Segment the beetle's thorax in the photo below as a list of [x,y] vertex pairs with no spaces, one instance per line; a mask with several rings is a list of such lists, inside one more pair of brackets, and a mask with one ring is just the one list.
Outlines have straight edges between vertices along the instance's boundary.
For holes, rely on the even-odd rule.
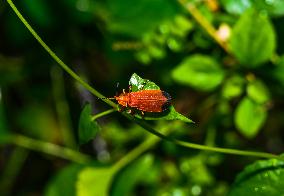
[[127,107],[129,104],[129,93],[122,93],[118,96],[115,96],[115,98],[120,105]]

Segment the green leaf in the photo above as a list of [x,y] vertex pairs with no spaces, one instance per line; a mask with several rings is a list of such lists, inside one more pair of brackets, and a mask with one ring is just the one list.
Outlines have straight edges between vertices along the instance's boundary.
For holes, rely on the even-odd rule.
[[137,37],[141,37],[145,33],[153,30],[160,24],[167,20],[172,19],[178,12],[180,8],[177,2],[172,0],[165,1],[163,0],[141,0],[137,1],[121,0],[108,0],[106,4],[106,10],[108,15],[109,16],[105,17],[108,29],[112,32]]
[[97,195],[104,196],[108,196],[109,194],[109,188],[110,188],[115,170],[114,170],[110,168],[97,168],[87,167],[80,172],[79,177],[77,183],[77,195],[80,196],[93,196]]
[[156,83],[149,81],[151,80],[145,79],[144,79],[139,76],[135,73],[133,73],[129,81],[129,85],[131,86],[131,91],[134,92],[141,90],[145,90],[158,89],[159,91],[160,87],[155,84]]
[[235,123],[237,127],[241,134],[248,138],[252,138],[255,137],[263,125],[265,121],[267,116],[267,112],[265,107],[253,101],[250,98],[246,97],[241,100],[241,101],[238,105],[235,112]]
[[230,47],[232,52],[243,66],[250,67],[256,67],[265,62],[269,60],[274,52],[276,47],[276,42],[275,33],[272,25],[267,17],[263,15],[252,9],[250,9],[244,13],[233,28],[231,37],[229,41]]
[[246,10],[249,8],[253,7],[258,10],[264,12],[262,13],[267,13],[271,16],[275,16],[275,17],[284,15],[284,1],[282,0],[221,0],[221,2],[225,8],[227,12],[228,12],[231,14],[241,14]]
[[188,85],[198,90],[205,91],[210,91],[214,89],[221,84],[224,78],[224,72],[220,66],[215,60],[208,56],[202,55],[195,55],[187,58],[172,71],[172,76],[175,81],[182,84]]
[[270,98],[270,93],[266,85],[260,80],[253,80],[253,81],[249,83],[247,87],[247,91],[248,97],[249,97],[254,101],[260,104],[266,103]]
[[192,123],[194,122],[190,119],[179,113],[175,110],[173,106],[170,106],[167,110],[160,113],[145,113],[144,116],[138,115],[140,114],[135,114],[135,118],[136,117],[140,119],[149,120],[180,120],[187,123]]
[[240,96],[243,93],[245,81],[242,77],[236,75],[227,79],[223,87],[222,92],[222,96],[225,98],[229,99]]
[[[173,106],[171,104],[168,109],[162,112],[156,113],[145,113],[144,117],[143,115],[142,117],[141,114],[135,114],[135,117],[146,120],[180,120],[188,123],[192,123],[193,121],[181,114],[177,112]],[[160,87],[158,86],[153,82],[147,79],[144,79],[139,76],[135,73],[130,77],[129,84],[131,87],[132,92],[135,92],[143,89],[145,90],[156,89],[160,89]]]
[[76,195],[76,191],[75,187],[77,179],[77,176],[79,172],[83,167],[82,165],[76,164],[71,164],[60,171],[49,183],[45,191],[45,196],[61,196],[63,195],[74,196]]
[[250,196],[277,196],[284,195],[284,162],[278,160],[272,159],[270,160],[266,160],[258,161],[246,167],[237,177],[228,195],[231,196],[249,195]]
[[135,185],[141,181],[150,174],[146,173],[150,170],[154,160],[153,156],[148,154],[140,158],[134,162],[129,165],[117,175],[116,179],[113,184],[111,190],[112,196],[131,195],[133,189],[134,189]]
[[174,20],[176,25],[175,25],[179,30],[181,32],[181,36],[185,36],[188,32],[194,29],[194,25],[188,18],[183,15],[177,15]]
[[89,104],[87,104],[83,109],[80,116],[79,125],[79,143],[80,145],[86,143],[95,137],[100,128],[97,122],[93,120],[92,121],[91,105]]

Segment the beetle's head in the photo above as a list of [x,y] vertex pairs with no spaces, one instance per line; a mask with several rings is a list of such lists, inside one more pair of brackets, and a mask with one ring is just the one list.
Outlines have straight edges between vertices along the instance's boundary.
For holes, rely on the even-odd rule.
[[115,98],[120,105],[127,107],[129,100],[129,98],[128,93],[122,93],[118,96],[115,96]]

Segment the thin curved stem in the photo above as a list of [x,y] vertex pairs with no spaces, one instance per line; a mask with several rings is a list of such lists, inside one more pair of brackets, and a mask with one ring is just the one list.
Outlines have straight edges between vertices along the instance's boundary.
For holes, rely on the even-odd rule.
[[279,156],[274,154],[262,152],[250,151],[232,149],[228,148],[224,148],[208,146],[194,143],[182,141],[162,134],[153,129],[150,125],[141,120],[133,117],[127,116],[126,117],[132,120],[138,124],[151,133],[162,139],[175,143],[175,144],[189,148],[200,150],[209,151],[227,154],[231,154],[243,156],[250,156],[262,158],[273,158],[284,161],[284,157]]
[[105,111],[92,116],[91,119],[93,121],[101,117],[109,114],[118,111],[115,109],[110,109]]
[[[134,160],[138,157],[143,153],[154,146],[155,144],[159,142],[162,138],[156,136],[152,134],[150,134],[144,141],[129,152],[118,161],[112,166],[114,170],[118,171],[119,170]],[[174,131],[179,126],[179,122],[175,122],[162,128],[162,133],[166,135],[170,134],[169,133]]]
[[58,157],[75,162],[84,164],[88,163],[91,159],[92,158],[87,155],[83,154],[77,151],[64,147],[51,143],[34,139],[22,135],[16,134],[9,137],[10,144],[11,143],[12,143],[18,146],[29,149],[35,151],[37,151],[52,155]]
[[[26,20],[18,10],[12,1],[13,0],[7,0],[8,3],[21,21],[22,21],[25,26],[39,43],[62,68],[72,77],[83,86],[93,94],[98,97],[100,98],[104,98],[104,96],[96,90],[90,86],[90,85],[80,78],[80,76],[78,75],[71,69],[54,53],[45,43],[41,38],[34,30],[29,24]],[[117,104],[116,104],[108,99],[101,99],[109,105],[115,108],[117,108]]]

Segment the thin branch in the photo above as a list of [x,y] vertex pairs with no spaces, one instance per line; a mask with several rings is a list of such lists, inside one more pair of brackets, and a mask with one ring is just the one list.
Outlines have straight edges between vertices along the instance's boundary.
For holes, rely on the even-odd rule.
[[231,154],[243,156],[250,156],[262,158],[268,158],[266,159],[272,158],[284,161],[284,157],[279,156],[274,154],[263,152],[250,151],[233,149],[228,148],[224,148],[208,146],[194,143],[178,140],[174,138],[161,134],[163,133],[158,132],[149,125],[142,120],[133,117],[127,116],[126,117],[132,120],[138,124],[151,133],[162,139],[169,141],[181,146],[194,149],[200,150],[209,151],[227,154]]
[[37,151],[52,155],[58,157],[68,160],[84,164],[88,163],[91,159],[89,156],[74,150],[51,143],[34,139],[21,135],[16,134],[9,137],[9,142],[13,144],[30,150]]
[[105,111],[92,116],[91,120],[93,121],[101,117],[109,114],[118,111],[114,109],[110,109]]
[[[152,147],[162,139],[152,134],[150,134],[144,141],[129,152],[113,165],[113,169],[117,171],[124,167],[126,165],[134,160],[138,157],[143,153]],[[167,135],[174,130],[176,130],[177,125],[179,125],[179,122],[175,122],[168,125],[165,127],[163,127],[162,133],[166,135]]]

